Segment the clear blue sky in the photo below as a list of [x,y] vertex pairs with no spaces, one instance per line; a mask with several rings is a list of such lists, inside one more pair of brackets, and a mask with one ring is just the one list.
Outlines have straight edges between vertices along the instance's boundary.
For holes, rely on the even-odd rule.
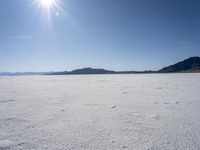
[[0,0],[0,71],[54,71],[69,70],[86,67],[92,67],[119,70],[154,70],[192,56],[200,56],[200,0],[56,0],[48,6],[38,0]]

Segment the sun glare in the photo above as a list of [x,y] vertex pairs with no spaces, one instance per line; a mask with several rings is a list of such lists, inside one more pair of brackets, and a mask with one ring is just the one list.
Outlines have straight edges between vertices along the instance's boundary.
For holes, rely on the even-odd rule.
[[49,18],[47,19],[49,20],[51,19],[51,15],[54,14],[57,16],[61,15],[59,14],[59,10],[61,9],[60,5],[59,5],[61,0],[36,0],[34,1],[36,6],[39,10],[40,11]]
[[56,5],[56,1],[58,0],[37,0],[40,6],[46,9],[50,9],[48,8],[52,7]]
[[55,0],[39,0],[42,2],[40,2],[42,6],[47,7],[49,7],[53,5],[54,1]]

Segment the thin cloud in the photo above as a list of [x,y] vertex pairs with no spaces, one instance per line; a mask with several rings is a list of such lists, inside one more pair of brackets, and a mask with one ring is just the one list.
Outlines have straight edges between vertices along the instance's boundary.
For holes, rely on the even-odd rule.
[[9,36],[9,38],[22,40],[29,39],[37,36],[39,34],[26,34],[22,35],[13,35]]

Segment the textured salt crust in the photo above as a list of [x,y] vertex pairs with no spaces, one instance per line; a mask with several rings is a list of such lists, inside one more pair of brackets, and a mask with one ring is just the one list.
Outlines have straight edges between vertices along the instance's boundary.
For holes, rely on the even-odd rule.
[[106,150],[119,150],[123,149],[132,150],[196,150],[200,149],[200,74],[152,74],[139,75],[100,75],[66,76],[36,76],[0,77],[0,150],[47,150],[85,150]]

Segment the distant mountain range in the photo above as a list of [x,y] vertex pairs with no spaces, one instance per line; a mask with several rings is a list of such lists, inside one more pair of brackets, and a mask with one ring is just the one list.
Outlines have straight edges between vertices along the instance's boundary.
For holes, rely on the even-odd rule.
[[74,75],[93,74],[130,74],[149,73],[168,73],[187,72],[200,72],[200,57],[192,57],[185,60],[161,69],[157,71],[116,71],[101,69],[88,68],[78,69],[70,71],[56,72],[18,72],[14,73],[8,72],[2,72],[1,71],[0,76],[10,76],[29,75]]
[[55,72],[48,75],[74,75],[89,74],[129,74],[144,73],[152,73],[156,71],[140,71],[142,72],[136,71],[114,71],[102,69],[97,69],[91,68],[87,67],[89,68],[78,69],[68,72],[67,71],[61,72]]
[[68,75],[83,74],[114,74],[115,72],[116,71],[112,71],[103,69],[98,69],[88,68],[84,68],[82,69],[78,69],[68,72],[69,71],[60,72],[56,72],[49,74],[52,75]]
[[19,76],[28,75],[26,76],[31,75],[41,75],[50,74],[54,72],[0,72],[0,76]]
[[166,73],[170,72],[168,73],[173,72],[200,72],[200,57],[192,57],[190,58],[189,58],[183,61],[177,63],[173,65],[171,65],[167,67],[163,68],[160,70],[158,71],[161,72]]

